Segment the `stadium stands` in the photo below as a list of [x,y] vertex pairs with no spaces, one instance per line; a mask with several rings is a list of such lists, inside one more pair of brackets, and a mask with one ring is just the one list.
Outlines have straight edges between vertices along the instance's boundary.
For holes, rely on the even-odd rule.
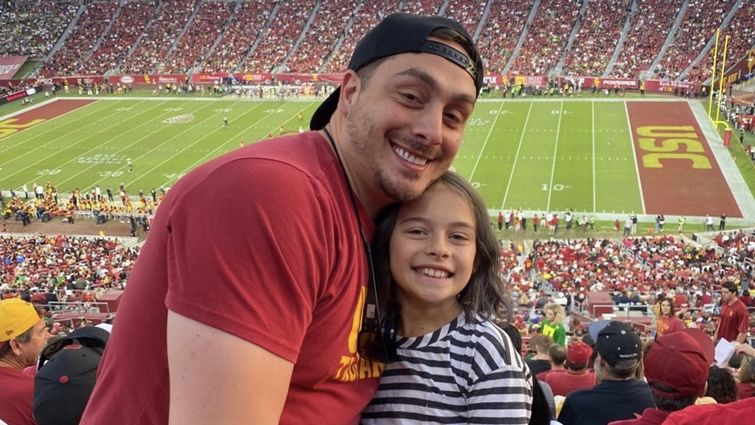
[[250,56],[242,65],[240,69],[247,72],[266,72],[282,63],[301,34],[305,25],[310,18],[316,0],[294,0],[280,3],[279,4],[277,13],[273,20],[275,24],[265,29],[262,40]]
[[605,0],[596,2],[590,2],[587,7],[584,18],[570,50],[567,54],[563,71],[565,75],[586,76],[600,76],[605,69],[615,49],[631,7],[631,0]]
[[217,1],[205,1],[201,3],[190,26],[183,34],[174,50],[168,54],[162,67],[158,68],[158,72],[175,73],[186,73],[191,71],[196,62],[209,52],[215,41],[222,33],[225,26],[232,14],[234,3],[222,0]]
[[3,2],[0,6],[0,34],[0,56],[7,55],[26,55],[34,57],[45,57],[53,47],[76,13],[79,7],[79,0],[53,2],[49,1]]
[[323,1],[302,41],[287,61],[288,69],[293,72],[313,73],[318,71],[328,57],[339,37],[343,35],[347,24],[353,15],[358,2],[351,0],[346,1],[340,0],[327,0]]
[[638,8],[630,23],[630,29],[618,58],[610,74],[615,77],[626,78],[638,78],[642,72],[650,69],[652,63],[660,51],[665,39],[665,35],[670,31],[684,0],[638,0]]
[[722,1],[718,0],[691,0],[678,32],[673,42],[666,52],[660,63],[660,75],[667,78],[676,79],[686,67],[690,65],[694,59],[713,35],[723,20],[725,15],[734,3],[733,0]]
[[555,67],[567,43],[570,34],[579,14],[579,10],[571,0],[542,0],[532,25],[510,71],[522,75],[545,75]]
[[162,66],[166,55],[194,11],[196,0],[189,1],[185,0],[162,0],[152,24],[146,30],[141,40],[132,53],[125,61],[120,70],[125,73],[132,73],[143,74],[153,72]]
[[513,53],[521,33],[524,28],[535,0],[515,0],[506,4],[499,2],[493,2],[488,18],[482,31],[478,43],[478,47],[487,67],[488,72],[495,73],[501,73]]
[[117,67],[124,59],[129,50],[136,42],[149,21],[153,17],[157,6],[156,1],[130,1],[124,4],[120,13],[113,23],[103,42],[92,54],[89,60],[85,62],[81,70],[80,74],[102,74]]
[[461,23],[470,35],[474,35],[477,28],[480,22],[480,18],[483,14],[483,11],[487,2],[476,0],[457,0],[459,1],[449,2],[445,11],[444,15],[452,18]]
[[233,17],[220,42],[210,56],[204,62],[202,70],[206,72],[230,72],[238,65],[259,35],[259,30],[263,28],[270,16],[274,4],[273,0],[250,0],[242,3],[238,12]]

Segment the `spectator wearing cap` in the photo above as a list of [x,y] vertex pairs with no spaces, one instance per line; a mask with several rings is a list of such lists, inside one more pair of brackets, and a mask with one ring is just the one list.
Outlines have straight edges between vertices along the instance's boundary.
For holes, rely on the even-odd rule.
[[640,338],[630,325],[619,321],[611,321],[600,331],[595,339],[598,353],[595,363],[595,370],[599,384],[590,389],[574,391],[566,397],[558,419],[563,425],[604,425],[609,422],[624,419],[630,419],[645,409],[654,407],[651,391],[646,383],[635,376],[640,365],[643,346]]
[[749,331],[748,326],[749,314],[747,308],[743,302],[737,298],[737,285],[732,282],[726,282],[722,284],[721,293],[723,305],[720,316],[720,320],[714,335],[714,340],[725,339],[731,342],[745,342],[747,335]]
[[554,395],[567,396],[576,390],[592,388],[596,382],[596,377],[594,373],[590,371],[588,367],[589,361],[593,351],[591,347],[582,341],[577,341],[570,344],[567,351],[566,362],[566,369],[565,373],[548,373],[542,380],[548,383],[552,388]]
[[644,361],[645,373],[655,404],[656,408],[646,408],[639,418],[612,422],[608,425],[660,425],[670,413],[694,405],[697,398],[705,393],[707,383],[708,367],[711,360],[696,339],[684,331],[670,333],[658,337],[648,352]]
[[550,370],[550,364],[549,349],[554,343],[551,338],[543,335],[538,334],[532,336],[530,340],[530,350],[534,349],[535,353],[533,357],[526,359],[526,362],[534,377],[543,372],[546,372]]
[[35,424],[32,413],[32,406],[34,387],[34,377],[23,372],[26,367],[34,365],[39,354],[50,336],[40,315],[32,304],[17,298],[13,298],[0,301],[0,390],[0,419],[11,425],[20,425]]

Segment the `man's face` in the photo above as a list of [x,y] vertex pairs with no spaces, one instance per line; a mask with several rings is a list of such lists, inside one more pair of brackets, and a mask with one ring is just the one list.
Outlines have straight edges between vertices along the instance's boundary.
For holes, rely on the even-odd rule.
[[50,336],[45,325],[44,321],[40,319],[40,320],[32,329],[32,338],[27,342],[23,343],[19,343],[21,354],[20,356],[26,366],[33,365],[37,360],[37,358],[45,346]]
[[723,302],[728,304],[729,303],[735,298],[735,294],[730,291],[726,288],[722,288],[721,293],[722,298]]
[[[417,54],[407,53],[390,57],[379,63],[368,78],[360,80],[356,75],[345,87],[339,107],[346,115],[346,130],[349,138],[342,148],[356,190],[365,206],[374,210],[391,203],[415,199],[421,195],[428,185],[449,168],[459,148],[466,123],[473,110],[476,97],[474,81],[463,69],[440,56],[424,53]],[[461,46],[448,43],[462,52]]]

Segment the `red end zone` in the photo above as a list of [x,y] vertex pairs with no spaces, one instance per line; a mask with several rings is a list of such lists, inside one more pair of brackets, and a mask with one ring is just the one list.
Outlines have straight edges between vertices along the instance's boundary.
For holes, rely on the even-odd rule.
[[79,108],[95,102],[97,100],[84,100],[61,99],[38,107],[26,112],[21,113],[10,118],[3,119],[0,123],[0,141],[6,137],[67,113]]
[[687,102],[627,102],[628,113],[632,132],[644,201],[647,214],[660,214],[702,216],[708,214],[714,216],[724,213],[730,217],[743,217],[704,136]]

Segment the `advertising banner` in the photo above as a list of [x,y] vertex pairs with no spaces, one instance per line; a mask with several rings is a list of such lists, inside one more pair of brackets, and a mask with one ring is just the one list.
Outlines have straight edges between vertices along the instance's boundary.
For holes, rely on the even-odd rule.
[[0,56],[0,80],[12,79],[25,62],[28,56]]

